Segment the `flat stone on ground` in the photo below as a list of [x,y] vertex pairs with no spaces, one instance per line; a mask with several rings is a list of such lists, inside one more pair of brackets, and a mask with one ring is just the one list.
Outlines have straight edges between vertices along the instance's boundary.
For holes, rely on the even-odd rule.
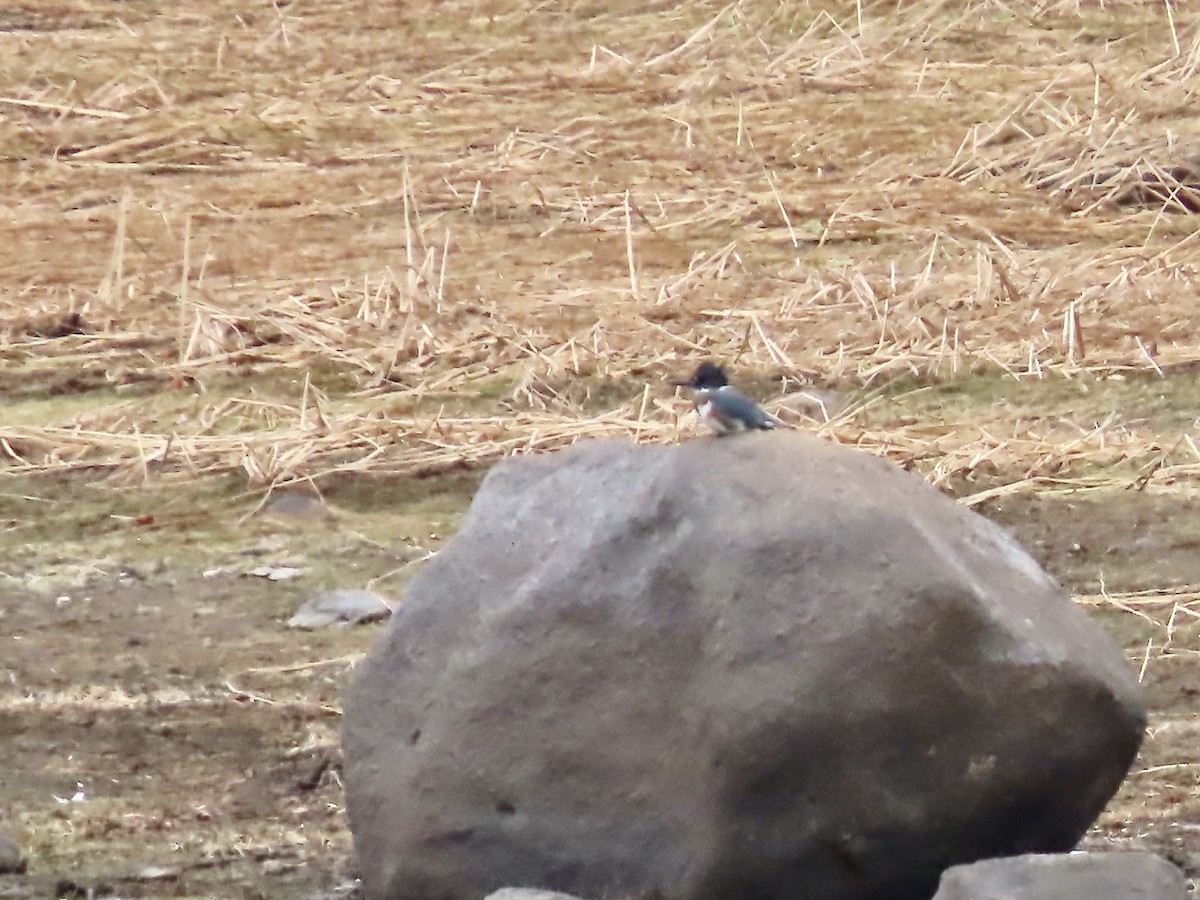
[[335,589],[322,592],[301,606],[287,622],[289,628],[313,629],[335,625],[357,624],[384,619],[391,614],[391,605],[387,599],[371,591],[355,589]]
[[1045,855],[1034,854],[987,860],[952,867],[943,874],[938,891],[933,900],[1187,900],[1188,892],[1183,872],[1169,862],[1153,854],[1136,852],[1080,853]]

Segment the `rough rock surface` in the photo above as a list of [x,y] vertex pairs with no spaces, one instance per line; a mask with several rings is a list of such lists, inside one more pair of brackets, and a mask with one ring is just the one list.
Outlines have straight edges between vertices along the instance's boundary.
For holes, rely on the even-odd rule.
[[486,478],[455,540],[421,573],[348,691],[343,724],[348,808],[366,893],[371,898],[474,900],[504,885],[526,885],[594,898],[656,895],[669,900],[928,899],[948,865],[982,858],[1071,848],[1121,781],[1140,743],[1145,714],[1135,680],[1119,651],[1004,532],[889,463],[793,432],[774,432],[659,446],[587,441],[561,453],[499,464]]
[[1152,854],[1127,852],[1089,853],[1064,855],[1032,855],[988,860],[952,867],[943,874],[935,900],[1186,900],[1188,893],[1185,879],[1181,871],[1169,862]]

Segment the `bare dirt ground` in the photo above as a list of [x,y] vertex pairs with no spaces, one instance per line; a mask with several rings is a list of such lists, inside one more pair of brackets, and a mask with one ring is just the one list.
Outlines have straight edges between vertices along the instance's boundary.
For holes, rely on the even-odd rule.
[[[666,383],[706,355],[720,356],[770,409],[827,437],[891,458],[1008,526],[1114,633],[1143,677],[1153,717],[1142,757],[1085,844],[1155,848],[1200,877],[1200,757],[1196,748],[1200,589],[1196,367],[1200,366],[1196,228],[1200,12],[1160,2],[710,2],[254,0],[15,0],[0,10],[0,634],[0,824],[29,854],[29,872],[0,878],[0,896],[325,897],[347,892],[352,866],[340,790],[336,735],[341,687],[378,626],[300,634],[283,626],[296,605],[323,587],[368,587],[399,597],[414,568],[448,536],[490,462],[598,435],[669,442],[692,437],[696,423]],[[826,391],[831,420],[802,422],[794,396],[800,388]],[[286,491],[321,492],[324,504],[280,503]],[[250,573],[299,569],[290,581]]]

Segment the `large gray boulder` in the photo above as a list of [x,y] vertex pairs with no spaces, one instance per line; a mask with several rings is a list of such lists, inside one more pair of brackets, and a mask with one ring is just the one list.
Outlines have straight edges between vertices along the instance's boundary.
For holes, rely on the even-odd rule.
[[499,465],[486,477],[455,540],[421,573],[347,692],[343,730],[348,810],[367,896],[379,900],[475,900],[507,884],[602,898],[651,896],[672,900],[810,900],[931,897],[946,866],[985,857],[1070,849],[1116,789],[1139,746],[1145,716],[1135,680],[1117,648],[1003,531],[885,461],[792,432],[773,432],[653,447],[608,440]]
[[1114,852],[1110,853],[1075,853],[1068,855],[1029,855],[1000,859],[991,859],[953,867],[943,874],[935,900],[1187,900],[1188,892],[1183,872],[1169,862],[1152,854],[1136,852]]

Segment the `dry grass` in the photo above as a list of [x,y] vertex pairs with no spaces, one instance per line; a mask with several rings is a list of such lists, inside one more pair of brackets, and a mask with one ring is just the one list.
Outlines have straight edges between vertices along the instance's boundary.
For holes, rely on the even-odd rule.
[[[251,484],[275,485],[343,471],[420,472],[617,433],[664,442],[693,427],[664,381],[709,353],[785,390],[813,381],[860,395],[897,377],[936,382],[988,370],[1031,379],[1170,370],[1200,362],[1193,256],[1191,140],[1200,30],[1192,11],[1156,3],[868,3],[522,4],[495,2],[377,5],[364,2],[175,4],[164,10],[79,1],[5,12],[0,78],[1,169],[11,205],[0,272],[5,390],[26,401],[81,394],[88,401],[21,416],[0,430],[9,473],[104,469],[121,481],[244,470]],[[945,484],[990,459],[1018,490],[1080,458],[1098,466],[1156,464],[1164,439],[1115,422],[1091,435],[1027,428],[998,416],[953,434],[856,417],[851,410],[824,433],[916,464]]]

